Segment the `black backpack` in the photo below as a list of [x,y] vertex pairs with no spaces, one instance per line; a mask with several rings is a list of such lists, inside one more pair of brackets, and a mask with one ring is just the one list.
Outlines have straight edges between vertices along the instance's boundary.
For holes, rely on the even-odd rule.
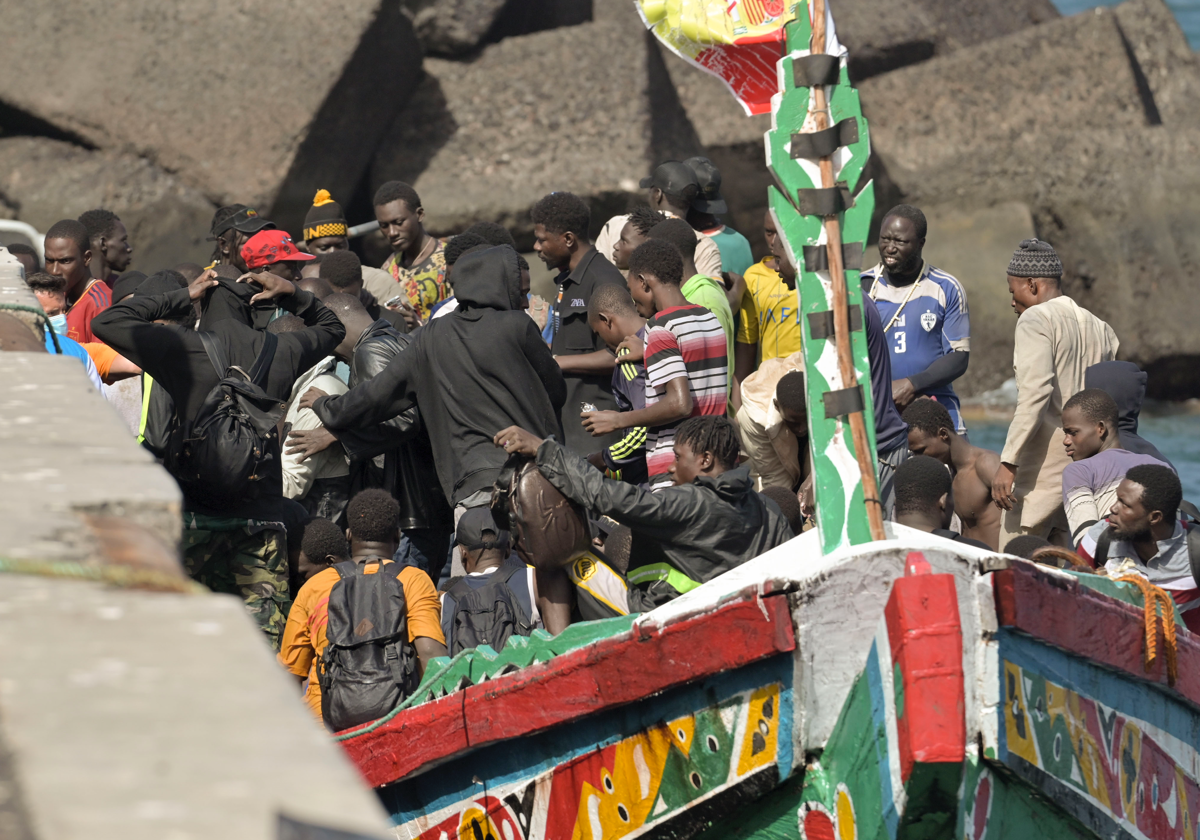
[[279,341],[275,335],[266,332],[260,353],[248,373],[239,367],[230,365],[219,342],[213,334],[200,331],[199,336],[220,380],[210,391],[187,429],[173,459],[171,471],[188,497],[212,506],[223,507],[260,498],[269,470],[279,468],[278,422],[285,412],[286,405],[262,390]]
[[[1200,510],[1191,502],[1185,500],[1180,503],[1179,511],[1192,522],[1185,522],[1186,536],[1191,572],[1196,583],[1200,587]],[[1095,567],[1098,571],[1104,566],[1108,558],[1109,550],[1114,537],[1112,526],[1107,526],[1097,538],[1095,555],[1093,559]]]
[[533,629],[531,617],[519,602],[508,583],[516,574],[526,574],[526,566],[510,559],[488,577],[488,582],[480,588],[472,588],[463,577],[448,589],[447,594],[456,602],[451,627],[450,652],[453,657],[463,650],[488,645],[498,653],[512,635],[530,636]]
[[335,732],[384,717],[416,690],[419,683],[418,659],[415,649],[408,639],[406,600],[403,586],[391,569],[398,571],[400,567],[382,564],[377,573],[365,575],[365,566],[349,561],[334,565],[341,579],[335,583],[328,601],[327,645],[323,654],[319,682],[322,694],[322,717],[328,727]]

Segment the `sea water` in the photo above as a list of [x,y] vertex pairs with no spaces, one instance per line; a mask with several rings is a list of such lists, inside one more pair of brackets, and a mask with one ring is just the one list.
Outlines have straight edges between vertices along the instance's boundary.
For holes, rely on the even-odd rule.
[[[1200,0],[1167,0],[1167,4],[1174,14],[1194,50],[1200,48]],[[1116,5],[1119,0],[1055,0],[1055,5],[1063,15],[1071,15],[1098,6],[1107,6]]]
[[[1164,456],[1170,460],[1180,476],[1185,498],[1200,505],[1200,414],[1185,412],[1182,407],[1175,408],[1164,405],[1153,414],[1143,413],[1140,419],[1138,433],[1157,447]],[[972,443],[998,452],[1002,451],[1008,428],[1008,423],[975,421],[969,424],[969,436]]]

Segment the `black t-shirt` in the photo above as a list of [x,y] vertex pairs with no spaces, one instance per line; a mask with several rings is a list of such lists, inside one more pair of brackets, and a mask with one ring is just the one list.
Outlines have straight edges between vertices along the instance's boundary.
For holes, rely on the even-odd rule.
[[936,529],[931,532],[934,535],[989,551],[995,550],[983,542],[971,538],[967,538],[956,532],[946,529]]

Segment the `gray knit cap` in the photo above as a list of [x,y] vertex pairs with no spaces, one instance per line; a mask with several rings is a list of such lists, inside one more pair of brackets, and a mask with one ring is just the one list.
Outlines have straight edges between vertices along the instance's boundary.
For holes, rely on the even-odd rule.
[[1061,278],[1063,271],[1061,260],[1052,246],[1045,242],[1035,238],[1023,240],[1015,251],[1006,271],[1009,276],[1029,278]]

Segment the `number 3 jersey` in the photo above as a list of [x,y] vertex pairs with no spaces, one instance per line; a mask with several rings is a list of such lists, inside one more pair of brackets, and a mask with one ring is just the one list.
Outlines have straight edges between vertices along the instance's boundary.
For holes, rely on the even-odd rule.
[[[955,277],[926,263],[914,284],[899,287],[891,285],[886,269],[880,264],[861,274],[864,292],[874,299],[883,324],[890,354],[893,380],[917,377],[939,358],[956,350],[969,352],[969,316],[965,290]],[[947,408],[960,433],[966,430],[960,415],[958,398],[951,385],[947,384],[918,389],[918,394],[935,398]]]

